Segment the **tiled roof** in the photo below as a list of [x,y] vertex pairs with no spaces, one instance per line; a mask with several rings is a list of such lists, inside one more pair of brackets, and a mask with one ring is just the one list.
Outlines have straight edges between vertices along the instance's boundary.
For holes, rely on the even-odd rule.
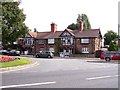
[[37,32],[31,32],[30,30],[29,34],[32,35],[30,36],[36,38],[37,36]]
[[[101,35],[100,30],[101,29],[89,29],[91,30],[87,30],[80,32],[78,31],[77,33],[75,30],[75,37],[79,38],[80,37],[99,37],[97,36]],[[101,36],[101,37],[102,37],[103,36]]]
[[44,38],[46,39],[51,38],[59,38],[59,37],[63,31],[55,31],[57,32],[52,32],[48,34],[50,35],[46,35]]
[[37,32],[37,37],[35,38],[39,39],[43,39],[51,33],[52,32]]
[[[95,29],[85,30],[81,32],[79,30],[75,30],[65,29],[66,30],[72,35],[76,37],[77,38],[91,37],[98,37],[100,34],[101,36],[100,29]],[[60,36],[64,31],[58,31],[54,32],[29,32],[29,34],[33,37],[37,39],[42,39],[55,38],[59,38]]]

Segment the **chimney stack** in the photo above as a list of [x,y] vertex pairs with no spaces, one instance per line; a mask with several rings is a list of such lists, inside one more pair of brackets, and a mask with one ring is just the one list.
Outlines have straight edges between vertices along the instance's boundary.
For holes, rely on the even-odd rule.
[[83,30],[83,21],[81,20],[80,19],[79,24],[80,32],[84,31]]
[[57,25],[55,23],[51,23],[51,32],[56,32],[57,30]]

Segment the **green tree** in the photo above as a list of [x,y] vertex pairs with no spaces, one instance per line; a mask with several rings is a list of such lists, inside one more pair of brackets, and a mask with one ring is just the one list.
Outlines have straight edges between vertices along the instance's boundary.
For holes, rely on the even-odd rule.
[[13,45],[13,42],[17,41],[18,38],[23,37],[27,34],[28,30],[28,27],[26,26],[24,22],[25,20],[25,14],[23,14],[23,10],[19,8],[19,4],[21,3],[18,2],[3,2],[2,5],[2,37],[3,45],[4,47],[10,45],[8,44]]
[[115,38],[119,38],[118,37],[117,33],[111,30],[108,30],[110,31],[106,31],[108,32],[104,34],[104,45],[109,45],[113,39],[114,40]]
[[91,29],[91,26],[88,18],[86,14],[82,14],[81,16],[83,21],[83,29],[86,30]]
[[58,56],[60,51],[61,40],[59,38],[58,41],[57,39],[55,43],[56,47],[54,54],[56,56]]
[[83,22],[83,30],[86,30],[91,29],[91,26],[88,18],[86,14],[80,14],[82,15],[78,14],[77,22],[75,23],[73,23],[67,26],[69,27],[66,28],[73,30],[78,30],[79,28],[79,23],[81,19]]
[[71,24],[66,28],[73,30],[77,30],[78,29],[78,25],[73,23]]
[[115,41],[111,41],[109,45],[109,46],[108,50],[111,51],[117,51],[118,49],[118,45]]

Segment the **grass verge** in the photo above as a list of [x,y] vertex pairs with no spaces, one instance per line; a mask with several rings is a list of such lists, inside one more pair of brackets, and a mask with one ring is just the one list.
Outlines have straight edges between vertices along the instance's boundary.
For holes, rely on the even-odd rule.
[[8,62],[0,63],[0,68],[10,67],[22,65],[26,64],[30,64],[32,61],[25,58],[21,58],[20,60],[16,60]]

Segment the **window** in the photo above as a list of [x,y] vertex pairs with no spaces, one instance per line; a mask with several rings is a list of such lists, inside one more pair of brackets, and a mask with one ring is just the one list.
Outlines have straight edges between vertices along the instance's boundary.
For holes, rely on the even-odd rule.
[[49,51],[54,52],[54,48],[49,48]]
[[89,43],[89,39],[87,38],[85,39],[81,39],[81,43]]
[[54,42],[54,39],[48,39],[48,44],[54,44],[55,40]]
[[45,48],[40,48],[40,52],[41,50],[42,52],[45,51]]
[[39,44],[45,44],[45,40],[39,40]]
[[73,43],[73,38],[71,37],[63,37],[65,38],[61,38],[61,40],[64,46],[65,45],[72,45]]
[[89,53],[89,49],[87,48],[82,48],[82,53]]
[[26,38],[25,40],[25,44],[29,45],[33,45],[33,39],[29,38]]

